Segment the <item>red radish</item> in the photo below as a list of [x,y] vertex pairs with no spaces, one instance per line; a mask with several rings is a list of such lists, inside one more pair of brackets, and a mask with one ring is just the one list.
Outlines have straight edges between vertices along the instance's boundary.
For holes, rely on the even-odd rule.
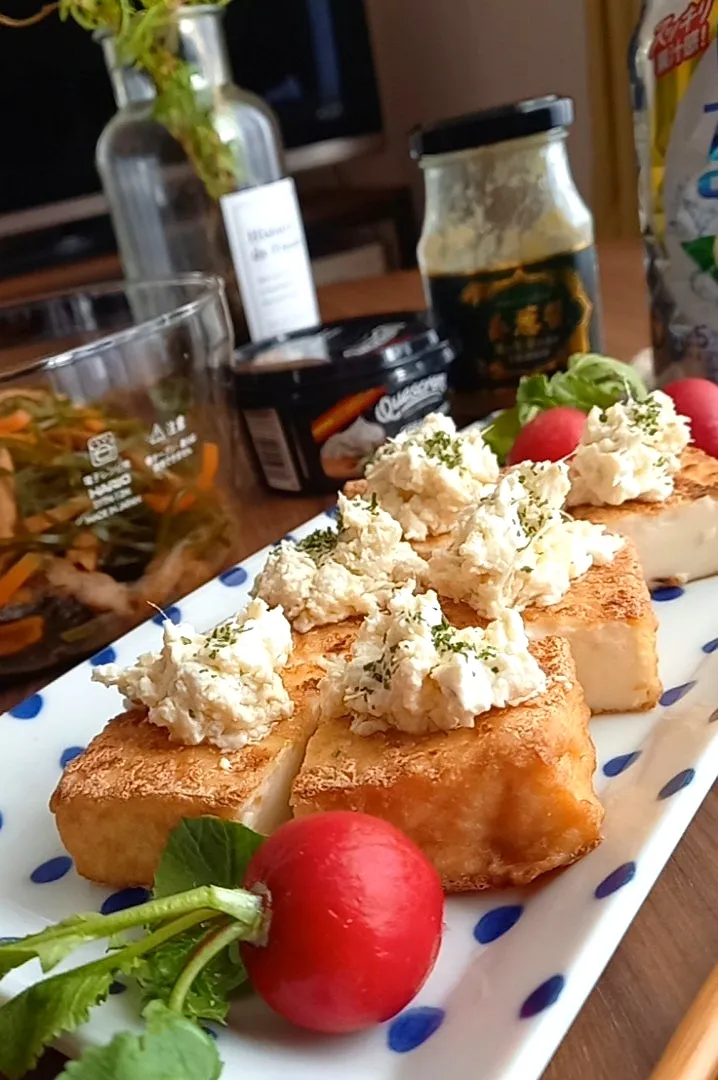
[[270,916],[267,942],[263,945],[241,944],[241,954],[255,990],[274,1010],[298,1026],[326,1033],[354,1032],[391,1018],[410,1002],[426,980],[436,960],[442,936],[443,895],[438,872],[413,842],[390,823],[361,813],[337,810],[290,821],[264,842],[250,862],[244,887],[267,892]]
[[514,465],[524,461],[559,461],[574,452],[580,442],[586,423],[586,415],[578,409],[567,406],[559,406],[539,414],[527,424],[520,431],[508,456],[508,465]]
[[666,385],[663,389],[674,401],[677,413],[690,418],[692,440],[697,447],[712,456],[718,458],[718,385],[709,380],[698,378],[686,378]]

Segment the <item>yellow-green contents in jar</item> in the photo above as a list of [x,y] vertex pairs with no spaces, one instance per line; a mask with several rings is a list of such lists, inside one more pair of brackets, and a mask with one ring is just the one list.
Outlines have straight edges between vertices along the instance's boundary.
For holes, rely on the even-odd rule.
[[426,214],[418,254],[428,300],[436,318],[460,349],[451,373],[454,415],[458,421],[469,421],[512,403],[520,377],[534,373],[551,373],[563,369],[572,353],[599,350],[597,267],[592,218],[573,181],[564,142],[574,113],[570,99],[550,96],[443,122],[415,133],[411,150],[424,171],[426,186]]

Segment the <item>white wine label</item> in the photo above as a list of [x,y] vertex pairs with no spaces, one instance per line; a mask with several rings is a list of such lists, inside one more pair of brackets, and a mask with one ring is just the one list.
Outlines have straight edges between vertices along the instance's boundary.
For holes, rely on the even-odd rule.
[[222,196],[221,204],[225,225],[251,338],[258,341],[279,335],[316,326],[320,320],[317,298],[301,215],[294,182],[291,178]]

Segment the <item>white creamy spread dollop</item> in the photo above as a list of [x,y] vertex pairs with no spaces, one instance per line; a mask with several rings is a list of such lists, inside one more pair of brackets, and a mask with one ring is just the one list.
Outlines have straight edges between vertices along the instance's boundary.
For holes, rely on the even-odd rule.
[[604,410],[594,407],[589,414],[583,437],[570,463],[571,490],[566,505],[619,505],[631,500],[659,502],[668,498],[674,490],[674,477],[680,469],[680,456],[690,441],[690,420],[676,413],[672,398],[660,391],[654,391],[641,401],[631,399],[625,403],[618,403]]
[[223,750],[232,750],[263,739],[277,721],[292,714],[293,706],[279,673],[286,664],[292,649],[291,627],[279,608],[269,609],[261,599],[252,600],[244,612],[221,624],[205,636],[188,624],[165,621],[163,646],[159,653],[145,653],[130,668],[108,665],[94,669],[93,679],[107,686],[116,686],[125,697],[127,706],[146,705],[148,721],[168,729],[171,740],[193,746],[208,741]]
[[317,530],[301,542],[284,541],[270,554],[264,568],[255,581],[253,592],[271,605],[280,605],[298,632],[304,632],[315,626],[338,622],[350,617],[373,614],[387,603],[397,585],[411,578],[424,581],[428,565],[403,538],[400,524],[377,504],[359,498],[349,499],[340,494],[338,498],[338,529]]
[[327,673],[320,686],[322,716],[326,718],[349,715],[353,731],[364,736],[394,728],[414,735],[474,726],[476,717],[494,707],[518,704],[546,690],[546,677],[530,651],[520,614],[507,611],[485,629],[472,628],[457,631],[444,617],[435,591],[414,595],[412,583],[396,592],[386,611],[367,618],[353,647],[351,660],[327,661]]
[[562,463],[525,463],[504,474],[493,492],[460,518],[447,548],[433,553],[429,563],[429,584],[442,595],[466,602],[484,617],[496,618],[504,608],[525,609],[528,605],[546,606],[557,603],[567,592],[572,581],[583,574],[595,563],[601,565],[611,562],[623,543],[621,538],[590,522],[569,520],[562,510],[570,485],[568,467]]
[[457,514],[474,504],[499,477],[499,467],[497,457],[485,442],[479,428],[458,434],[453,420],[440,414],[430,414],[420,426],[404,432],[382,445],[366,469],[367,497],[375,496],[382,507],[400,522],[407,538],[420,540],[449,532],[455,523]]

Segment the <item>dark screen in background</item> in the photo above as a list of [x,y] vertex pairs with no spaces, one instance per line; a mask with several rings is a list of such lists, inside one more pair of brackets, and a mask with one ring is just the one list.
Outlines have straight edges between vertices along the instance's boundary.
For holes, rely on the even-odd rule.
[[[44,22],[24,29],[0,28],[0,116],[2,120],[2,143],[0,149],[0,214],[98,192],[100,186],[94,166],[95,143],[115,108],[99,45],[73,22],[62,23],[53,15]],[[370,134],[381,129],[381,117],[363,0],[234,0],[225,13],[225,30],[235,81],[267,98],[279,116],[286,147],[291,148],[325,140]],[[9,15],[26,16],[28,0],[4,0],[3,9]]]

